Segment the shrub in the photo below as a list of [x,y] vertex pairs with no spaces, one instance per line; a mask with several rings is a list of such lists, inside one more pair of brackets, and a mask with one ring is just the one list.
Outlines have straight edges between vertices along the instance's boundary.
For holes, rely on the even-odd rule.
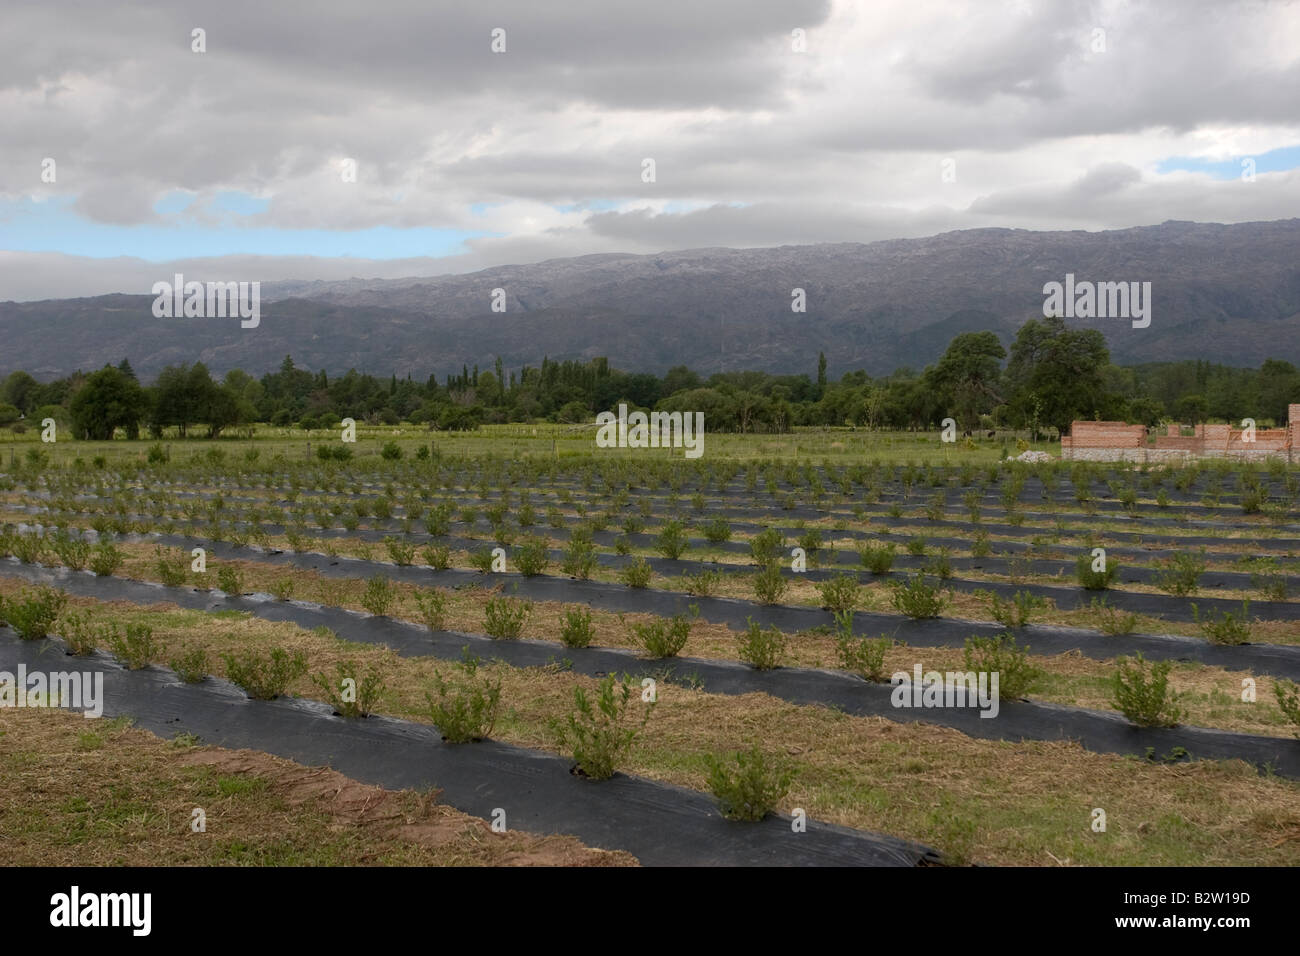
[[1048,607],[1048,601],[1027,591],[1017,591],[1010,601],[1005,601],[996,593],[990,594],[990,609],[993,619],[1007,628],[1019,628],[1028,624],[1035,611]]
[[747,618],[747,627],[739,640],[739,658],[759,671],[779,667],[787,645],[787,636],[774,626],[764,629],[751,618]]
[[574,537],[569,543],[565,550],[561,566],[561,570],[566,574],[580,580],[585,580],[589,579],[597,564],[597,557],[596,552],[592,544],[584,539]]
[[892,567],[895,555],[895,548],[892,544],[866,545],[859,552],[859,557],[862,564],[874,575],[880,575],[888,573]]
[[416,551],[416,545],[406,540],[391,536],[385,536],[384,543],[391,559],[397,566],[409,566],[413,564]]
[[572,608],[565,611],[562,619],[560,637],[563,644],[568,647],[587,647],[592,643],[594,636],[591,612],[585,608]]
[[717,517],[701,525],[700,530],[707,541],[712,544],[720,544],[729,541],[732,535],[732,530],[729,523],[725,518]]
[[76,613],[68,613],[59,621],[59,631],[72,654],[82,656],[92,653],[100,642],[104,640],[101,628],[95,626],[87,619]]
[[188,652],[169,661],[168,665],[184,682],[189,684],[201,682],[208,676],[209,662],[206,650],[201,647],[195,647]]
[[34,589],[23,588],[18,599],[0,598],[0,620],[7,621],[22,640],[36,640],[46,638],[67,603],[67,594],[52,587],[41,586]]
[[274,648],[266,655],[248,649],[237,654],[222,654],[227,678],[243,689],[250,698],[260,700],[270,700],[284,694],[291,683],[306,674],[308,667],[305,655],[300,651],[291,654],[280,648]]
[[774,561],[765,565],[753,576],[753,584],[756,596],[762,604],[777,604],[788,590],[789,583],[782,573],[779,565]]
[[648,586],[653,573],[652,569],[646,560],[642,557],[637,557],[635,560],[623,566],[619,571],[619,578],[626,586],[634,588],[644,588]]
[[1199,577],[1207,567],[1203,556],[1185,552],[1181,552],[1170,556],[1164,563],[1154,582],[1158,588],[1172,595],[1179,596],[1194,594],[1198,591]]
[[583,687],[574,687],[574,710],[567,716],[567,722],[556,727],[560,745],[570,750],[581,774],[593,780],[608,779],[646,724],[656,704],[653,700],[645,706],[638,725],[629,704],[633,694],[631,679],[626,674],[620,682],[611,673],[601,681],[592,699]]
[[160,547],[155,549],[155,567],[162,583],[167,586],[176,587],[184,585],[188,577],[188,564],[185,554]]
[[469,562],[472,567],[482,573],[486,574],[492,572],[493,557],[492,550],[485,547],[469,554]]
[[1300,738],[1300,687],[1290,680],[1280,679],[1274,683],[1274,692],[1280,709],[1287,720],[1296,726],[1295,734]]
[[414,597],[422,623],[431,631],[438,631],[443,629],[445,622],[446,610],[448,597],[445,591],[436,589],[416,590]]
[[975,533],[972,539],[971,551],[972,557],[987,557],[991,552],[990,537],[988,531],[981,529]]
[[238,568],[233,565],[222,564],[217,570],[217,579],[219,589],[229,595],[238,595],[242,594],[243,585],[242,576]]
[[1203,619],[1199,613],[1199,609],[1195,603],[1191,604],[1194,617],[1205,637],[1212,643],[1222,645],[1241,645],[1250,641],[1252,627],[1249,615],[1249,599],[1242,601],[1240,616],[1231,611],[1222,612],[1213,610]]
[[765,755],[758,747],[754,746],[748,751],[737,752],[725,758],[712,754],[705,756],[708,787],[718,801],[723,816],[732,820],[756,822],[767,816],[788,792],[793,778],[793,771]]
[[1288,584],[1285,576],[1278,571],[1276,559],[1264,558],[1254,562],[1255,569],[1251,574],[1250,578],[1251,586],[1260,591],[1267,600],[1278,601],[1285,601],[1288,595]]
[[526,601],[500,597],[489,599],[485,608],[485,632],[490,636],[497,639],[517,639],[522,632],[523,627],[532,610],[532,604]]
[[382,677],[373,667],[368,669],[364,677],[358,678],[356,662],[350,661],[336,661],[336,673],[333,679],[322,673],[313,674],[312,680],[325,696],[326,700],[337,714],[345,718],[368,717],[378,704],[384,692],[385,686]]
[[548,566],[550,561],[546,541],[537,537],[529,537],[515,550],[514,561],[519,571],[525,576],[531,577],[542,574]]
[[854,576],[846,574],[840,574],[817,585],[822,599],[822,606],[834,612],[851,610],[857,605],[860,589],[860,585]]
[[784,544],[784,536],[778,529],[768,528],[751,538],[750,543],[751,554],[757,564],[765,566],[771,564],[777,560],[778,555]]
[[367,580],[360,602],[364,608],[372,614],[378,616],[387,616],[396,598],[396,588],[390,579],[381,575],[376,575]]
[[160,658],[164,650],[160,642],[155,640],[152,627],[142,623],[127,622],[122,629],[114,623],[106,634],[106,642],[112,654],[129,669],[134,670],[148,666]]
[[687,548],[688,540],[684,527],[681,522],[673,520],[664,524],[656,540],[656,550],[666,558],[673,560],[678,559]]
[[65,530],[61,530],[54,535],[52,545],[62,564],[73,570],[81,570],[86,567],[90,557],[91,546],[88,541],[78,536],[74,537]]
[[394,461],[399,460],[403,457],[403,452],[399,445],[393,441],[388,441],[382,446],[381,453],[381,457],[385,460]]
[[1137,615],[1132,613],[1119,610],[1102,599],[1094,598],[1090,604],[1090,609],[1097,619],[1098,628],[1102,633],[1112,636],[1121,636],[1133,633],[1137,625]]
[[1109,588],[1116,578],[1120,567],[1119,563],[1107,557],[1103,563],[1104,570],[1097,571],[1093,569],[1094,559],[1091,553],[1077,555],[1076,561],[1076,577],[1080,585],[1087,590],[1104,590]]
[[895,582],[891,584],[893,606],[901,613],[915,619],[937,618],[949,601],[937,586],[928,585],[922,572],[918,572],[905,582]]
[[1178,705],[1179,695],[1173,692],[1168,683],[1168,674],[1173,663],[1166,659],[1152,664],[1149,674],[1147,664],[1139,652],[1135,662],[1120,656],[1113,679],[1113,702],[1129,721],[1140,727],[1176,727],[1186,714]]
[[688,574],[683,577],[685,590],[693,596],[708,596],[714,592],[722,579],[721,571],[714,569],[706,569],[693,574]]
[[1042,675],[1042,671],[1030,663],[1027,652],[1028,646],[1022,649],[1017,647],[1015,639],[1011,634],[1000,634],[996,636],[972,636],[965,641],[963,655],[965,670],[979,673],[998,674],[999,683],[998,692],[1000,699],[1017,699],[1026,696],[1038,682]]
[[429,717],[447,742],[460,744],[484,739],[492,732],[500,705],[501,683],[479,675],[480,660],[471,654],[467,645],[462,651],[462,660],[455,666],[460,673],[445,678],[440,670],[434,669],[433,688],[437,696],[426,693]]
[[699,614],[698,605],[691,605],[689,614],[678,614],[669,619],[655,618],[649,622],[630,624],[635,641],[646,650],[647,656],[653,659],[661,659],[675,656],[685,645],[690,635],[692,622]]
[[836,615],[837,628],[835,640],[838,659],[841,667],[857,674],[867,681],[880,682],[885,679],[884,660],[886,652],[894,646],[894,639],[885,635],[875,639],[854,636],[852,629],[852,612],[842,612]]
[[22,563],[33,564],[39,563],[46,547],[46,542],[43,534],[32,532],[34,533],[17,533],[10,538],[10,547],[13,553]]
[[295,583],[293,577],[283,577],[275,580],[269,584],[272,594],[277,600],[286,601],[291,598],[295,587]]
[[425,563],[434,570],[446,570],[450,564],[450,549],[445,546],[427,546],[423,552]]
[[922,556],[926,553],[927,541],[923,536],[910,537],[905,546],[910,555],[917,556]]

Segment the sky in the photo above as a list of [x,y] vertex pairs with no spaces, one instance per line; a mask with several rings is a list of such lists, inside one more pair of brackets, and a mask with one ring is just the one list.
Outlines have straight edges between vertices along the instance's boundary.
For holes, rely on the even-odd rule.
[[879,240],[982,227],[1104,230],[1179,220],[1237,222],[1300,217],[1300,3],[1199,0],[1073,2],[778,0],[581,0],[354,2],[6,0],[0,56],[0,301],[148,292],[154,281],[172,277],[262,280],[435,275],[584,254]]

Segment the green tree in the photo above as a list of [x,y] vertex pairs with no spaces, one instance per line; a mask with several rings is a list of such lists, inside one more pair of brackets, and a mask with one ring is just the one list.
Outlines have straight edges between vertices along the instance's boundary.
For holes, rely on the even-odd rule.
[[70,406],[74,432],[78,438],[92,440],[110,440],[116,427],[123,427],[131,438],[137,436],[140,422],[148,408],[147,398],[140,385],[117,368],[106,366],[88,377],[83,385],[73,396]]
[[1109,364],[1109,352],[1101,332],[1093,329],[1070,329],[1060,316],[1029,320],[1021,327],[1011,348],[1005,376],[1013,389],[1010,405],[1023,422],[1028,423],[1036,416],[1039,423],[1067,432],[1072,420],[1091,419],[1116,402],[1104,387],[1103,369]]
[[1001,361],[1007,354],[994,332],[983,331],[958,334],[951,342],[939,362],[927,371],[926,378],[940,397],[940,401],[951,409],[953,416],[964,429],[978,427],[979,415],[989,413],[1000,401]]

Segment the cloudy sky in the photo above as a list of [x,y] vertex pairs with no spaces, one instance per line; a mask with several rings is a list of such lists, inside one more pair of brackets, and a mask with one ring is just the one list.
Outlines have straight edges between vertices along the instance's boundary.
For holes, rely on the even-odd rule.
[[0,55],[0,300],[135,292],[180,269],[191,278],[282,279],[429,275],[588,253],[884,239],[987,226],[1096,230],[1184,220],[1229,222],[1300,217],[1300,3],[1220,0],[1010,2],[937,0],[521,0],[269,3],[264,0],[6,0]]

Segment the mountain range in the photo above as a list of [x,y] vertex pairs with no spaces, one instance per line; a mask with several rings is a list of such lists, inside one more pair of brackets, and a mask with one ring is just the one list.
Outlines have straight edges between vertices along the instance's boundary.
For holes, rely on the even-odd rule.
[[[125,356],[146,380],[170,363],[202,361],[216,374],[237,366],[255,374],[273,370],[290,353],[298,366],[338,374],[349,369],[422,378],[475,365],[488,369],[499,355],[509,369],[553,359],[607,357],[616,368],[660,373],[679,363],[706,374],[719,371],[811,372],[823,351],[832,376],[860,367],[875,375],[933,362],[960,331],[993,330],[1008,344],[1023,321],[1042,315],[1045,284],[1073,274],[1079,282],[1152,282],[1152,322],[1139,330],[1122,318],[1066,320],[1072,325],[1102,329],[1118,364],[1198,358],[1234,365],[1257,365],[1269,356],[1300,363],[1300,219],[1224,225],[1180,222],[1102,232],[975,229],[915,239],[738,249],[707,248],[648,255],[603,254],[492,268],[475,273],[411,279],[271,282],[262,284],[260,324],[242,329],[238,318],[154,318],[150,293],[0,304],[0,373],[22,368],[42,379],[119,362]],[[794,289],[804,289],[806,312],[791,311]],[[185,276],[186,280],[255,280],[256,276]],[[494,290],[504,305],[504,312],[493,311]],[[161,264],[158,280],[172,281]]]

